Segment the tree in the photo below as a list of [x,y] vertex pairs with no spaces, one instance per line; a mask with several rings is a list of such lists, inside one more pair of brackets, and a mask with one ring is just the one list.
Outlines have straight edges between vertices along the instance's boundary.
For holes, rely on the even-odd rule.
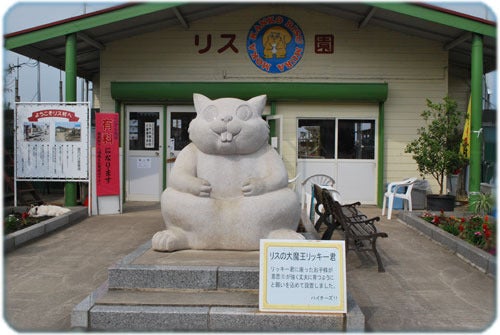
[[419,137],[406,145],[405,152],[413,154],[413,158],[416,162],[421,176],[430,175],[435,178],[439,186],[439,194],[443,195],[444,178],[449,174],[454,173],[466,165],[468,160],[465,153],[460,153],[460,145],[462,141],[462,132],[459,128],[463,121],[466,112],[457,110],[457,103],[448,97],[443,97],[443,103],[434,103],[428,99],[426,100],[428,109],[424,110],[421,114],[427,125],[418,129]]

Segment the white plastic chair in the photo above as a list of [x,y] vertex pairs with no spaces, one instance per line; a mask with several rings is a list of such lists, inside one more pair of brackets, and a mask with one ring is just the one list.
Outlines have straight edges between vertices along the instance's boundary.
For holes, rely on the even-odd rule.
[[[302,210],[309,214],[310,218],[314,214],[313,205],[314,207],[313,200],[313,196],[312,189],[314,183],[320,186],[328,187],[332,188],[335,183],[334,179],[328,175],[322,174],[316,174],[308,177],[301,182],[301,206]],[[314,218],[311,218],[312,221]]]
[[292,179],[288,179],[288,184],[289,188],[291,188],[294,192],[296,189],[296,182],[299,177],[300,177],[300,173],[298,174],[293,178]]
[[[382,217],[385,213],[386,205],[386,199],[389,199],[388,206],[388,213],[387,218],[391,219],[392,210],[393,210],[394,199],[397,198],[402,199],[403,201],[404,208],[409,210],[411,213],[412,207],[411,192],[414,184],[417,178],[413,177],[402,181],[392,182],[388,184],[387,190],[384,195],[382,213]],[[406,187],[405,193],[398,193],[398,190]]]

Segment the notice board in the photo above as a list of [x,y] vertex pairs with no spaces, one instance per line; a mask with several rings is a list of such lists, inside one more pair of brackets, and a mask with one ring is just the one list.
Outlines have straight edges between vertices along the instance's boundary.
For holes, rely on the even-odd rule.
[[261,240],[260,249],[259,311],[292,312],[337,313],[346,313],[347,309],[346,288],[345,242],[334,240],[327,241],[297,240]]
[[96,113],[96,192],[97,196],[120,195],[119,146],[119,113]]
[[16,180],[23,180],[28,179],[58,181],[89,181],[89,149],[90,145],[89,136],[90,131],[89,122],[89,103],[16,103],[16,110],[15,127],[16,137],[15,144]]

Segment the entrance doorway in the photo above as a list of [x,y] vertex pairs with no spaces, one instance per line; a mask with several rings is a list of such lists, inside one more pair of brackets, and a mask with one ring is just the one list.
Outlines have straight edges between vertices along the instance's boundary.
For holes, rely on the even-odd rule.
[[172,168],[175,163],[175,159],[181,150],[190,143],[188,130],[190,122],[196,117],[194,106],[167,106],[167,157],[167,184],[168,182],[168,177]]
[[297,123],[297,171],[303,179],[314,174],[325,174],[331,176],[335,181],[335,189],[339,191],[344,202],[352,202],[359,201],[365,204],[376,204],[377,179],[375,119],[331,118],[298,118]]
[[163,106],[126,106],[126,121],[125,130],[128,134],[126,142],[126,201],[159,201],[161,193],[163,190],[163,132],[162,128],[163,120]]

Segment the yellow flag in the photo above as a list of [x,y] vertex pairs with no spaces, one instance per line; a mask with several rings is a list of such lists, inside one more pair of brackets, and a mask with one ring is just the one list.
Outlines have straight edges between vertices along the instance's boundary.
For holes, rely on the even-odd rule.
[[470,137],[471,131],[470,127],[471,127],[470,123],[471,115],[471,98],[469,98],[467,111],[466,118],[464,126],[462,138],[462,142],[460,146],[460,152],[466,156],[468,158],[470,158]]

